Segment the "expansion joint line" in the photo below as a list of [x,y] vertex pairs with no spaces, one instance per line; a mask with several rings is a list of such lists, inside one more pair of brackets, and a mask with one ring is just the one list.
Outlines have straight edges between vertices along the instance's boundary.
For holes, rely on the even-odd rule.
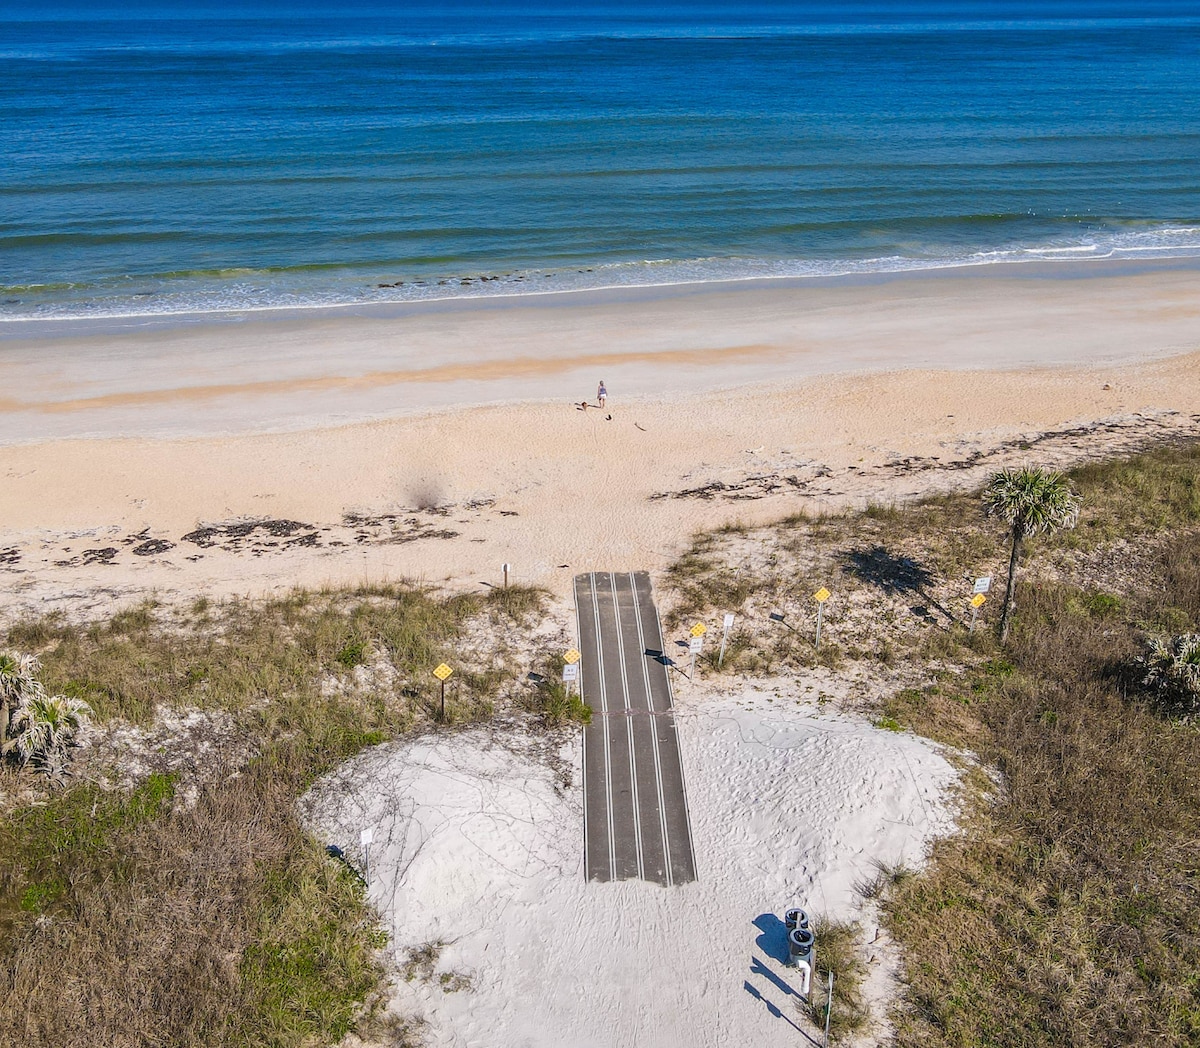
[[606,812],[609,870],[609,880],[615,879],[616,864],[610,745],[610,731],[599,605],[595,573],[589,573],[595,633],[596,659],[601,704],[604,753]]
[[[586,727],[581,727],[580,731],[582,736],[581,785],[583,800],[584,875],[586,880],[589,865],[588,844],[588,835],[587,768],[588,762],[586,754]],[[575,601],[576,636],[580,651],[583,647],[582,630],[580,615],[580,588],[577,578],[573,586]],[[581,703],[586,703],[584,692],[584,674],[580,671],[577,684]]]
[[[655,774],[655,785],[658,803],[659,822],[662,839],[665,871],[668,886],[673,886],[673,873],[671,861],[671,849],[666,818],[666,810],[657,723],[651,718],[651,735]],[[634,611],[637,630],[639,650],[642,654],[641,662],[648,712],[652,718],[658,713],[653,708],[653,692],[651,687],[649,666],[645,653],[648,647],[646,640],[635,576],[630,572],[630,584],[634,599]]]
[[[693,874],[699,881],[699,871],[695,858],[695,852],[691,837],[691,827],[686,778],[683,763],[683,746],[675,726],[677,741],[676,749],[683,799],[685,822],[687,829],[687,851],[690,857]],[[654,612],[654,622],[657,635],[656,649],[665,650],[661,622],[657,606],[652,599],[651,606]],[[665,672],[667,687],[668,709],[673,712],[674,707],[672,686],[669,672]]]
[[639,787],[637,775],[635,733],[633,729],[628,672],[621,618],[620,599],[615,574],[609,573],[615,625],[615,637],[617,645],[624,709],[631,717],[626,724],[634,836],[639,879],[645,879],[644,856],[641,828]]

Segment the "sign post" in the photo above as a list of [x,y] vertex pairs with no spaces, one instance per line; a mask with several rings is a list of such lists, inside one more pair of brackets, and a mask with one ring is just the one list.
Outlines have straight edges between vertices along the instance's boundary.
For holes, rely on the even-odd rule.
[[445,684],[447,679],[452,675],[453,671],[446,663],[443,663],[433,670],[434,675],[440,682],[441,688],[440,719],[443,723],[445,720]]
[[823,586],[812,597],[818,602],[818,610],[816,624],[815,647],[819,648],[822,624],[823,612],[824,603],[828,600],[832,592]]
[[579,671],[579,660],[582,654],[576,649],[572,648],[565,653],[562,679],[566,686],[569,694],[573,682],[578,689]]
[[689,643],[690,660],[689,677],[689,681],[694,678],[696,655],[702,650],[703,642],[703,637],[707,629],[703,622],[697,622],[690,628],[691,639]]
[[727,613],[724,617],[724,625],[722,638],[718,661],[718,668],[722,665],[728,639],[729,633],[733,625],[735,617],[733,613]]
[[369,827],[364,829],[360,833],[360,842],[363,849],[364,857],[364,880],[369,890],[370,882],[370,861],[369,852],[370,846],[373,841],[373,828]]
[[511,566],[508,562],[502,564],[504,583],[504,588],[507,589],[509,582],[509,574]]
[[976,624],[976,620],[979,609],[985,602],[987,598],[982,592],[977,592],[973,597],[970,602],[973,609],[969,626],[969,631],[973,632]]

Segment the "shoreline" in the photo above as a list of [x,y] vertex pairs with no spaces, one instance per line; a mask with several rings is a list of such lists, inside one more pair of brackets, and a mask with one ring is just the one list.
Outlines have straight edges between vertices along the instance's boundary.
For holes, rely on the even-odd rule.
[[642,299],[574,300],[418,311],[406,316],[256,321],[74,337],[7,341],[0,345],[0,447],[69,439],[216,437],[248,433],[291,433],[408,418],[489,405],[578,403],[605,377],[617,410],[648,397],[681,397],[735,389],[783,387],[829,375],[866,375],[914,369],[969,371],[1073,366],[1108,367],[1173,357],[1200,349],[1200,268],[1188,265],[1113,276],[1107,267],[1079,279],[1046,278],[1032,268],[999,280],[993,272],[928,273],[830,286],[708,288]]
[[8,341],[101,337],[135,332],[188,330],[194,327],[352,319],[400,320],[427,313],[520,308],[534,306],[567,308],[596,305],[637,303],[724,292],[776,290],[782,291],[879,286],[901,281],[975,278],[1080,280],[1135,276],[1174,271],[1200,271],[1200,255],[1154,255],[1142,258],[1084,257],[997,259],[973,262],[960,260],[894,269],[854,270],[839,273],[761,275],[540,290],[519,289],[470,294],[447,294],[425,298],[233,307],[207,310],[189,310],[85,316],[7,317],[0,314],[0,348]]

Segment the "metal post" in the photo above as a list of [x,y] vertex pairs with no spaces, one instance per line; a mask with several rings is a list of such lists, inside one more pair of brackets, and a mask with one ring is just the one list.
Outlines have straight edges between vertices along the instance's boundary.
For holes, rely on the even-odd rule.
[[826,1014],[824,1034],[824,1046],[827,1048],[829,1042],[830,1026],[834,980],[834,973],[832,969],[829,972],[829,978],[826,1007]]
[[510,564],[504,563],[503,566],[504,584],[504,588],[508,589],[509,573]]
[[445,689],[446,685],[444,679],[441,682],[441,694],[440,717],[441,722],[445,722]]
[[819,648],[823,611],[823,602],[818,603],[818,612],[816,628],[815,647]]

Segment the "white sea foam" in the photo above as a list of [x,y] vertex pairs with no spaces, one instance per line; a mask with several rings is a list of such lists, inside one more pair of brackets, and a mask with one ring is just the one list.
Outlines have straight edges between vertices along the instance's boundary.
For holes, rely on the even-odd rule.
[[836,279],[922,271],[1039,262],[1047,264],[1102,260],[1200,259],[1200,226],[1164,224],[1038,244],[1012,245],[945,255],[892,255],[855,259],[771,258],[710,256],[687,259],[649,258],[583,265],[578,264],[397,279],[388,274],[230,270],[198,276],[186,275],[120,281],[120,286],[60,285],[45,290],[30,286],[0,290],[0,323],[51,320],[121,319],[266,312],[507,297],[784,279]]

